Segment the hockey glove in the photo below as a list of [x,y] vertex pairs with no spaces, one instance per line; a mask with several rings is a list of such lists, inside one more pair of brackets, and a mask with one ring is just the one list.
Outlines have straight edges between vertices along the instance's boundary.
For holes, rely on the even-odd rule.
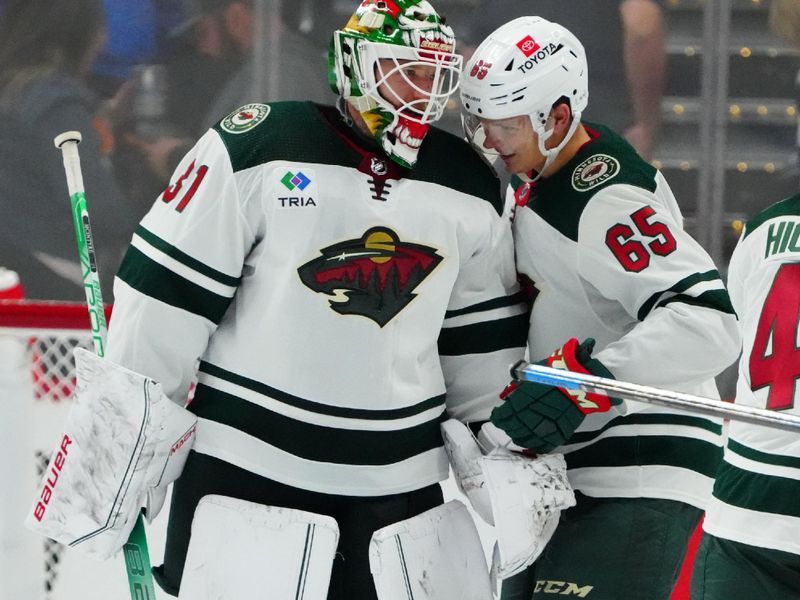
[[[491,422],[506,433],[515,444],[539,453],[547,453],[567,442],[588,413],[608,411],[612,405],[620,404],[621,400],[601,394],[572,390],[526,381],[514,381],[499,396],[506,401],[494,409],[491,415]],[[594,346],[594,339],[589,338],[579,345],[577,339],[572,338],[550,356],[539,363],[545,366],[610,378],[614,377],[599,360],[591,357],[591,352]]]

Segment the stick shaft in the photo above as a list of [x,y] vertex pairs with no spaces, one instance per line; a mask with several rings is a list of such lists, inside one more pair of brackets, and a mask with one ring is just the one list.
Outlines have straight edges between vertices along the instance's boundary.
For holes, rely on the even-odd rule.
[[[97,355],[103,357],[105,353],[105,342],[107,335],[107,326],[96,258],[78,151],[78,144],[81,138],[79,132],[65,132],[54,140],[57,147],[61,149],[69,194],[86,298],[89,311],[94,348]],[[143,520],[140,514],[126,544],[123,547],[130,592],[132,600],[155,600],[155,591],[150,566],[149,554]]]
[[684,410],[705,415],[725,418],[789,431],[800,432],[800,417],[793,415],[766,410],[683,393],[606,378],[567,371],[524,362],[512,367],[512,375],[519,380],[530,381],[553,386],[604,394],[626,400],[631,400]]
[[60,146],[62,153],[71,205],[73,221],[81,267],[83,284],[89,312],[93,343],[96,354],[101,357],[105,355],[105,341],[107,334],[107,328],[94,244],[80,165],[80,160],[77,146],[78,142],[74,140],[66,140]]

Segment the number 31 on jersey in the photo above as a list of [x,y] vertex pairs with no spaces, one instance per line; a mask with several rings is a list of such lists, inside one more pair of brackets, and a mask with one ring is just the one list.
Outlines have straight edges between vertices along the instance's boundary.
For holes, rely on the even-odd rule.
[[162,201],[168,204],[175,200],[182,190],[185,182],[193,175],[190,185],[182,196],[175,208],[175,210],[181,214],[195,194],[209,169],[206,165],[201,165],[195,170],[196,161],[193,160],[184,173],[178,178],[176,182],[169,185],[162,195]]

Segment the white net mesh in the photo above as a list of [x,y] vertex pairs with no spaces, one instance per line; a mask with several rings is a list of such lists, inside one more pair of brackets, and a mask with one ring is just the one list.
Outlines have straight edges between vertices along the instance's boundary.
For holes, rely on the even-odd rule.
[[[53,443],[65,419],[75,385],[75,370],[73,351],[76,347],[92,348],[87,308],[79,304],[18,302],[0,301],[0,352],[3,363],[0,381],[0,396],[12,410],[5,427],[18,434],[18,448],[11,448],[12,455],[22,455],[14,468],[26,478],[26,484],[39,478],[48,464]],[[50,540],[35,540],[34,545],[36,554],[26,572],[17,576],[37,579],[25,590],[32,589],[37,599],[54,600],[68,597],[59,591],[59,576],[65,548]],[[19,514],[20,504],[32,502],[36,488],[22,490],[11,502],[8,512]],[[0,540],[13,548],[21,538],[28,547],[30,540],[23,537],[26,533],[6,533],[11,539]]]
[[75,381],[73,351],[76,346],[91,349],[91,339],[88,333],[72,332],[66,332],[60,336],[48,336],[30,338],[28,349],[30,357],[35,396],[36,400],[55,402],[70,398],[74,389]]

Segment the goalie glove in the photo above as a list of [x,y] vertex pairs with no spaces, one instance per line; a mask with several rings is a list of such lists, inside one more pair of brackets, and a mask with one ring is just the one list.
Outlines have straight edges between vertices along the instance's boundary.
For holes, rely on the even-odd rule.
[[[547,453],[567,442],[586,416],[591,413],[609,411],[612,405],[620,404],[621,400],[601,394],[550,386],[526,381],[514,381],[499,395],[505,402],[494,409],[491,415],[491,422],[506,433],[514,443],[539,453]],[[590,355],[595,342],[591,337],[579,345],[577,339],[572,338],[545,360],[539,363],[549,367],[610,378],[614,377],[601,362]]]

